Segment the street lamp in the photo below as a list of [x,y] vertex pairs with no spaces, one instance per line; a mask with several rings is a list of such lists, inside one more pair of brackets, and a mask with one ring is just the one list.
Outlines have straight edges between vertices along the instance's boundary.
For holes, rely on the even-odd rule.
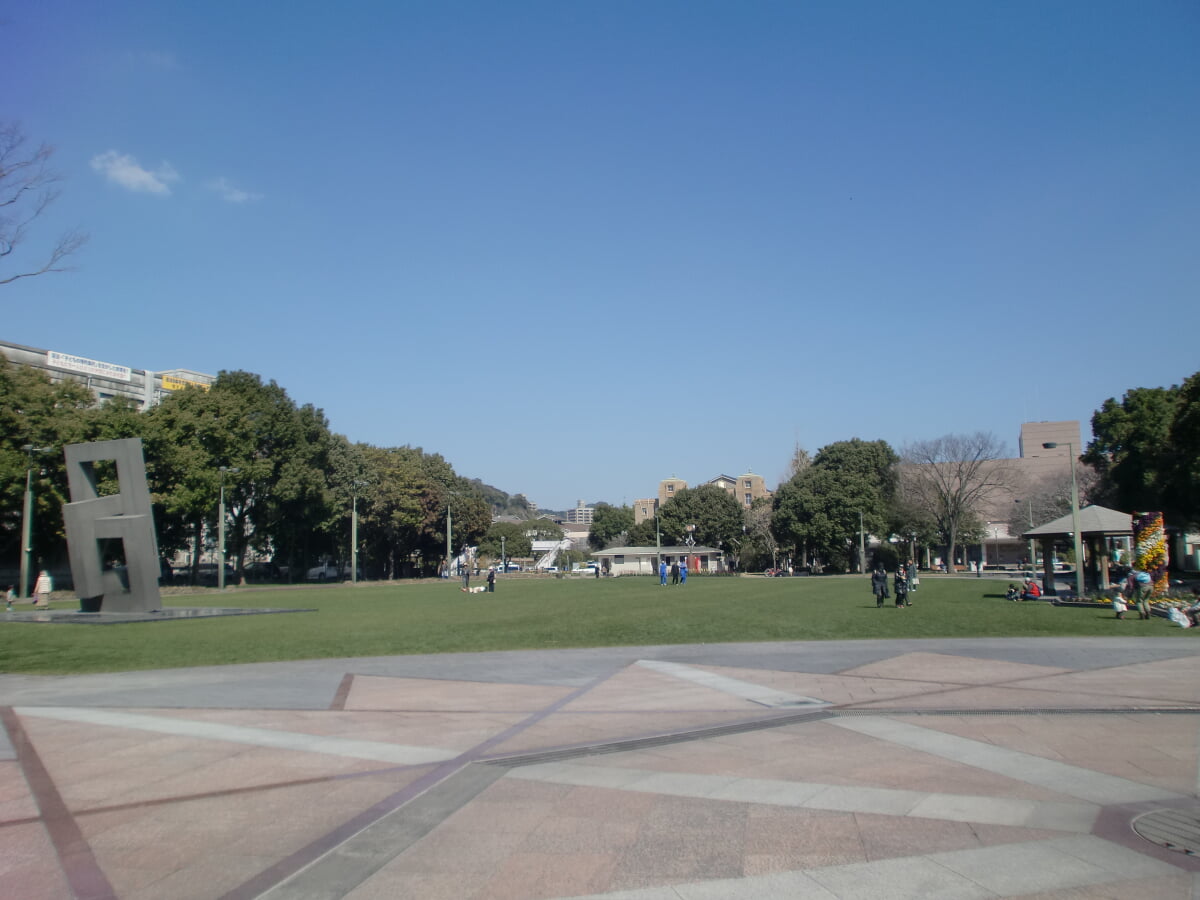
[[357,579],[357,499],[358,489],[368,485],[368,481],[358,480],[352,481],[352,523],[351,546],[351,583],[356,585]]
[[860,537],[859,546],[860,551],[859,564],[860,574],[865,574],[865,534],[863,520],[863,512],[861,510],[857,511],[860,522],[859,537]]
[[[1033,536],[1029,537],[1029,564],[1032,569],[1036,570],[1036,556]],[[1028,514],[1029,527],[1031,532],[1034,526],[1032,510],[1032,503],[1031,499],[1026,499]],[[1023,501],[1018,499],[1013,502],[1018,504]]]
[[501,573],[507,573],[507,565],[505,548],[506,536],[501,535],[502,554],[501,555]]
[[[1074,451],[1072,443],[1067,442],[1072,479],[1071,486],[1071,501],[1072,525],[1074,532],[1074,549],[1076,573],[1076,594],[1081,600],[1084,594],[1083,558],[1079,518],[1079,503]],[[1047,442],[1042,445],[1044,449],[1054,449],[1059,446],[1057,442]]]
[[26,599],[29,595],[29,578],[32,560],[32,536],[33,490],[32,478],[33,464],[33,454],[51,452],[53,448],[47,447],[36,447],[31,444],[24,444],[21,449],[27,453],[27,468],[22,521],[22,549],[20,569],[20,599]]
[[225,503],[225,474],[236,474],[240,472],[240,468],[236,467],[220,466],[220,489],[218,533],[218,589],[222,592],[225,588],[225,518],[226,514]]

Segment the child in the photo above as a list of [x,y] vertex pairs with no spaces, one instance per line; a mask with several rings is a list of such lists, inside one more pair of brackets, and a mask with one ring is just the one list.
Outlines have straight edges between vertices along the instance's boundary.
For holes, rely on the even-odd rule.
[[1008,601],[1019,602],[1020,598],[1020,592],[1014,583],[1009,583],[1005,596]]
[[1127,610],[1127,607],[1121,586],[1117,586],[1114,590],[1112,605],[1115,612],[1115,618],[1119,620],[1123,619],[1124,615]]

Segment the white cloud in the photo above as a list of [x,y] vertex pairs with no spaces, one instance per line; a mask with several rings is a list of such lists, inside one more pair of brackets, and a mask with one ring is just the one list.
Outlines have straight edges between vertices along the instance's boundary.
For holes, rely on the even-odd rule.
[[263,199],[263,194],[250,192],[237,187],[225,177],[221,176],[210,180],[206,184],[207,188],[217,193],[227,202],[237,204],[257,201]]
[[110,181],[132,191],[167,195],[171,193],[169,185],[181,177],[169,163],[163,162],[154,172],[143,168],[133,157],[110,150],[91,159],[91,167],[97,172],[102,174]]

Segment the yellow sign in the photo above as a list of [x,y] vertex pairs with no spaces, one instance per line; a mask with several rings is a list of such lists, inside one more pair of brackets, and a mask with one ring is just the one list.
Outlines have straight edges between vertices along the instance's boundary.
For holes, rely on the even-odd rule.
[[200,382],[174,378],[167,376],[161,376],[161,385],[162,389],[171,391],[178,390],[182,390],[190,386],[197,387],[205,391],[209,390],[210,385]]

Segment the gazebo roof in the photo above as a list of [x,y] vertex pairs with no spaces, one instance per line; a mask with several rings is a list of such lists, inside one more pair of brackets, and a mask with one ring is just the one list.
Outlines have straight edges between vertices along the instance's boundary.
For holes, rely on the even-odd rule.
[[[1094,505],[1090,505],[1079,509],[1079,525],[1081,534],[1123,535],[1132,534],[1132,520],[1130,514]],[[1069,535],[1074,531],[1073,516],[1069,513],[1023,533],[1022,537],[1029,538]]]

